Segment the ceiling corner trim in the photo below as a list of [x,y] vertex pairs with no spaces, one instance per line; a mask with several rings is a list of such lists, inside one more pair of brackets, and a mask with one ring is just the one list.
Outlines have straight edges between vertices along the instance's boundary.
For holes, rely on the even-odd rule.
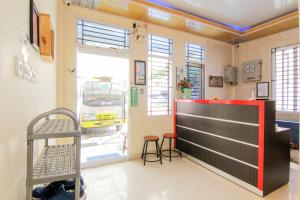
[[186,18],[191,19],[204,24],[230,33],[240,36],[242,33],[242,31],[239,31],[225,25],[215,22],[211,20],[207,19],[197,16],[169,7],[168,7],[161,5],[156,4],[152,2],[150,2],[146,0],[130,0],[131,2],[142,5],[142,6],[154,8],[160,10],[177,16]]
[[298,21],[299,15],[298,9],[297,11],[292,12],[282,16],[266,22],[253,27],[252,28],[248,30],[243,32],[242,35],[245,36],[259,31],[276,25],[279,24],[295,19],[297,19]]

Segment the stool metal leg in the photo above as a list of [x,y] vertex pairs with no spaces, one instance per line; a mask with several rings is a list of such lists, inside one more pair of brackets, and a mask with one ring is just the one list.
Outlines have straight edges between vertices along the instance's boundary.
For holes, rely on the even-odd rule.
[[180,157],[182,158],[182,153],[181,149],[179,149],[180,153]]
[[[179,149],[179,153],[181,158],[182,158],[182,153],[181,149]],[[177,137],[175,138],[176,140],[176,144],[177,142]]]
[[171,147],[172,143],[172,139],[170,137],[169,140],[169,160],[171,163],[171,149],[172,151]]
[[148,142],[147,140],[145,146],[146,144],[145,148],[144,159],[144,164],[145,166],[147,154]]
[[156,149],[158,153],[160,160],[161,165],[162,163],[162,157],[161,152],[158,141],[154,142],[156,143]]
[[165,137],[163,137],[160,148],[160,152],[162,152],[162,149]]
[[141,159],[143,159],[144,155],[145,148],[146,142],[147,141],[144,141],[143,150],[141,155]]
[[159,151],[160,153],[160,148],[158,142],[159,141],[155,141],[156,148],[156,152],[158,159],[160,154]]

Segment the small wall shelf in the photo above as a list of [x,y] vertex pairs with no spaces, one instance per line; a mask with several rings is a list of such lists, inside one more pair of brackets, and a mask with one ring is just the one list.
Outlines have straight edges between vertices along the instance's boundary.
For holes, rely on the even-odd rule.
[[54,60],[54,32],[55,31],[51,30],[51,22],[50,15],[42,13],[40,13],[39,18],[40,22],[39,26],[40,32],[40,54],[46,62],[53,62]]

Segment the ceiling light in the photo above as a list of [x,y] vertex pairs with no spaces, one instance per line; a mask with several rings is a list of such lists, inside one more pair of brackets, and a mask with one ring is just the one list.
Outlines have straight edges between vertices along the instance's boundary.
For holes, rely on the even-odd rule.
[[169,21],[170,17],[171,16],[167,13],[156,9],[150,8],[148,10],[149,16],[153,17],[154,18],[166,21]]
[[109,5],[111,5],[111,6],[123,9],[128,10],[128,6],[129,2],[128,0],[109,0]]
[[194,30],[198,31],[202,31],[202,25],[203,27],[202,23],[198,22],[194,20],[188,19],[186,19],[186,26]]
[[76,4],[87,8],[94,8],[93,4],[94,6],[94,1],[92,0],[80,0],[80,3],[78,4]]
[[201,6],[202,3],[196,0],[186,0],[186,3],[190,5],[189,6],[197,7],[201,7],[202,5]]
[[275,0],[274,4],[275,8],[280,8],[284,6],[293,2],[293,0]]

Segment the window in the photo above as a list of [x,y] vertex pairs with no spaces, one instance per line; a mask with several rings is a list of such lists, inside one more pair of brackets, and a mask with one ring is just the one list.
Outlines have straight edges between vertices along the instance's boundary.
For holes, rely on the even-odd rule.
[[280,111],[284,111],[299,112],[300,110],[300,78],[299,55],[299,45],[293,45],[288,47],[278,48],[272,49],[272,64],[273,68],[272,79],[273,97],[276,101],[276,109]]
[[204,99],[204,78],[205,80],[204,71],[205,51],[204,47],[202,46],[189,43],[186,43],[186,60],[187,72],[187,76],[193,86],[192,89],[191,95],[192,99]]
[[129,30],[114,27],[88,21],[82,20],[77,20],[77,41],[80,45],[81,44],[106,48],[128,49],[129,47]]
[[170,39],[149,35],[148,38],[148,115],[167,115],[171,114],[171,77],[172,55],[173,41]]

